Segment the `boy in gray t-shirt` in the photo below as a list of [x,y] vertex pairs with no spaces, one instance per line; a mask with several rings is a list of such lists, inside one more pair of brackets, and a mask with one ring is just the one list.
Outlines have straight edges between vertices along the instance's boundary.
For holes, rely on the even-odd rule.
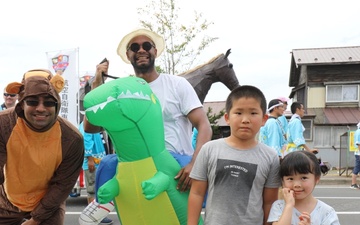
[[279,159],[275,151],[267,146],[257,142],[256,135],[267,119],[266,110],[266,100],[263,94],[258,88],[251,86],[242,86],[233,90],[227,98],[225,120],[230,125],[231,135],[227,138],[211,141],[205,144],[198,155],[192,170],[190,176],[193,179],[189,197],[188,210],[188,225],[196,225],[202,209],[202,202],[207,191],[208,193],[205,215],[205,224],[210,225],[248,224],[259,225],[265,224],[272,204],[278,198],[278,189],[280,185],[279,173]]

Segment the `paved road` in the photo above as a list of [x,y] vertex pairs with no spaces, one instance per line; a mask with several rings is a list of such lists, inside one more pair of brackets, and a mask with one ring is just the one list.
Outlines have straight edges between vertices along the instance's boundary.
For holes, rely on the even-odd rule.
[[332,206],[336,211],[339,218],[341,224],[344,225],[359,224],[360,218],[360,190],[354,190],[349,188],[349,185],[318,185],[314,191],[314,196],[319,199]]
[[[360,218],[360,190],[356,190],[350,189],[348,184],[344,184],[336,185],[330,184],[332,185],[319,185],[315,188],[314,192],[314,196],[319,199],[330,205],[334,208],[338,215],[340,221],[342,225],[359,224]],[[81,212],[86,206],[87,204],[85,196],[83,192],[81,197],[73,198],[69,197],[67,201],[67,210],[65,218],[65,225],[78,225],[78,218]],[[108,217],[114,220],[114,225],[121,225],[118,221],[116,212],[114,210]]]

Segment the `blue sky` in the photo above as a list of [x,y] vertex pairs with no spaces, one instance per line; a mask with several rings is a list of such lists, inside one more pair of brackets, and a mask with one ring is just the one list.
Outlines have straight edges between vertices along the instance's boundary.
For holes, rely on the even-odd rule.
[[[282,95],[288,96],[291,90],[288,86],[291,54],[291,49],[351,46],[359,45],[360,41],[360,2],[355,0],[334,1],[324,0],[312,1],[306,0],[298,2],[281,0],[282,1],[245,1],[223,0],[214,4],[209,1],[201,0],[194,1],[186,0],[178,0],[181,21],[192,17],[193,10],[203,13],[203,17],[215,23],[207,32],[210,36],[219,37],[199,58],[199,64],[206,62],[215,56],[231,48],[232,52],[229,56],[241,84],[254,85],[260,88],[264,93],[268,101]],[[100,1],[91,0],[85,1],[64,0],[60,1],[34,0],[14,0],[1,3],[2,12],[0,16],[1,25],[0,34],[0,66],[1,70],[0,83],[1,90],[11,81],[20,81],[23,74],[29,69],[42,68],[47,68],[46,52],[75,48],[79,48],[79,73],[93,72],[97,63],[106,57],[110,60],[109,75],[124,76],[133,72],[130,65],[123,63],[116,53],[117,46],[121,38],[127,33],[137,27],[139,19],[135,8],[144,5],[143,1],[133,0],[129,2],[104,0]],[[225,100],[229,92],[223,84],[217,84],[212,87],[205,101],[221,101]]]

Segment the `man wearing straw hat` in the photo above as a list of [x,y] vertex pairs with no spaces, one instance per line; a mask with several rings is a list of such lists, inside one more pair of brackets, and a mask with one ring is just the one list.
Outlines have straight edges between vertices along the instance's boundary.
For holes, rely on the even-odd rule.
[[[165,135],[165,145],[167,149],[179,163],[182,168],[174,179],[178,179],[178,187],[179,191],[185,191],[189,190],[191,183],[189,175],[197,155],[202,145],[211,139],[212,131],[208,119],[200,101],[195,91],[189,82],[185,78],[173,75],[165,74],[160,74],[156,71],[155,64],[155,59],[161,55],[165,48],[165,43],[163,38],[159,35],[147,29],[137,29],[124,36],[117,49],[118,54],[124,62],[132,64],[136,76],[144,79],[149,85],[158,98],[162,106]],[[95,78],[92,85],[92,89],[97,87],[102,84],[102,73],[107,74],[109,66],[109,61],[97,65]],[[91,125],[85,118],[84,127],[86,132],[99,132],[102,128]],[[193,150],[191,142],[192,126],[198,130],[198,137],[195,150]],[[93,212],[87,211],[88,217],[96,218],[96,214],[102,214],[99,206],[99,211]],[[95,207],[90,204],[83,212],[80,218],[84,215],[84,211]],[[84,224],[97,224],[89,222]]]

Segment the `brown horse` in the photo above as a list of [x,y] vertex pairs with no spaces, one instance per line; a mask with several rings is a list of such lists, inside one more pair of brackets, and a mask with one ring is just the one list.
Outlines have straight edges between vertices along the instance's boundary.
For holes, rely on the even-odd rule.
[[233,69],[233,64],[229,62],[228,58],[231,49],[228,49],[225,55],[221,54],[213,58],[208,62],[186,72],[178,75],[182,76],[188,80],[195,90],[201,102],[204,103],[204,100],[210,89],[212,84],[218,82],[222,82],[230,90],[232,90],[238,86],[240,86],[234,70]]

